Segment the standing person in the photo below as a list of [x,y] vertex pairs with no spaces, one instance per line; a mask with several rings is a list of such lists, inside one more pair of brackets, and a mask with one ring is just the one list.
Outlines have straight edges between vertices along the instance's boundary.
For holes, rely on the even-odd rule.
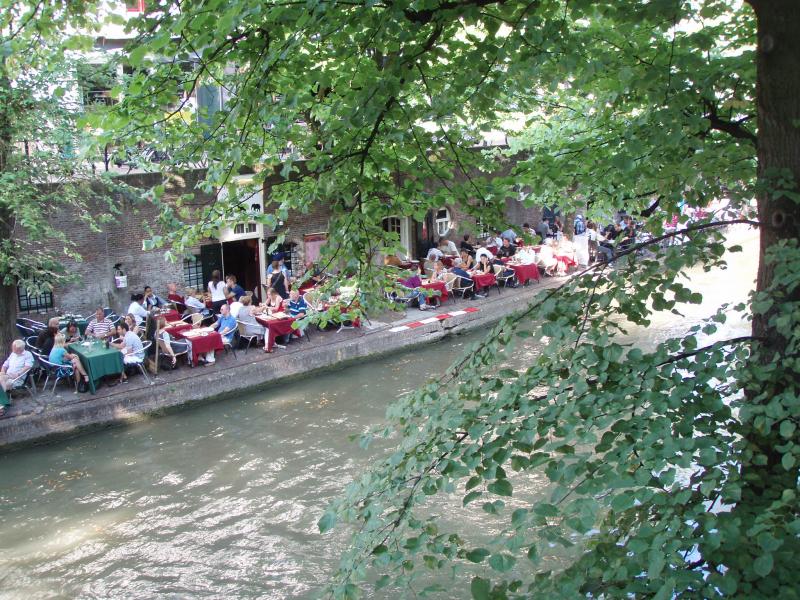
[[102,307],[98,307],[96,310],[94,319],[89,322],[85,331],[86,337],[93,337],[101,340],[110,337],[114,332],[114,326],[111,320],[106,317]]
[[227,304],[226,289],[225,283],[221,281],[221,274],[219,270],[212,271],[211,279],[208,283],[208,291],[211,297],[212,306],[212,310],[216,313],[220,312],[222,306]]
[[55,336],[53,349],[50,352],[48,358],[49,362],[59,366],[58,377],[74,377],[77,385],[83,380],[84,384],[79,390],[85,392],[88,388],[88,375],[82,365],[78,356],[67,352],[65,346],[66,340],[64,334],[59,333]]
[[548,221],[543,220],[536,226],[536,233],[541,237],[541,243],[544,243],[547,238],[550,237],[551,233],[550,227]]
[[126,313],[133,315],[138,325],[147,319],[148,313],[147,309],[143,307],[144,299],[144,295],[140,293],[131,295],[131,302]]
[[285,299],[289,297],[288,290],[287,292],[288,282],[285,270],[281,269],[279,261],[273,260],[271,273],[269,273],[269,277],[268,286],[276,291],[281,298]]
[[[19,378],[32,368],[34,364],[33,355],[25,349],[25,342],[20,339],[12,341],[12,351],[0,369],[0,385],[6,391],[10,391],[13,385],[19,385]],[[0,406],[0,418],[4,415],[10,403],[6,398]]]
[[234,274],[230,274],[226,276],[227,292],[227,297],[232,298],[238,302],[245,293],[245,290],[237,282],[237,278]]

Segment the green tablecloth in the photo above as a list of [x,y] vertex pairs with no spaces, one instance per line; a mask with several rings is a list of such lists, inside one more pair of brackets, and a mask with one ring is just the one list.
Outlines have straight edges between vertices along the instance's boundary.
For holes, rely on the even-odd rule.
[[89,346],[85,346],[79,343],[75,343],[68,346],[69,352],[76,354],[80,359],[83,366],[89,377],[89,386],[92,393],[96,393],[96,382],[106,375],[112,375],[122,373],[124,369],[123,358],[120,350],[113,348],[106,349],[101,343],[93,343]]
[[8,406],[10,403],[10,401],[7,394],[5,390],[0,385],[0,406]]
[[[75,322],[81,334],[84,335],[87,327],[88,323],[87,319],[74,319]],[[59,322],[59,330],[64,329],[72,319],[61,319]]]

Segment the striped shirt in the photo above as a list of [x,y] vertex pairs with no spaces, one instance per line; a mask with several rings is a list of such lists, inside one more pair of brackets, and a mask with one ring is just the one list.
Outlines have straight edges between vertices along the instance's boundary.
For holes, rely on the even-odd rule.
[[114,325],[109,319],[105,318],[101,321],[97,321],[95,317],[87,326],[86,331],[86,335],[91,335],[98,338],[104,338],[109,336],[113,331]]

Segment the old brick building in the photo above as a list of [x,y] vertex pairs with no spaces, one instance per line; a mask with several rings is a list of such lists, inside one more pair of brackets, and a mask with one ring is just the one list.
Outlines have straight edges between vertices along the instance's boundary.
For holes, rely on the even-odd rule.
[[[132,293],[141,291],[146,284],[164,296],[167,283],[174,282],[183,287],[205,288],[213,268],[236,274],[243,286],[260,294],[268,259],[267,249],[276,234],[257,223],[240,223],[221,231],[218,239],[209,239],[192,250],[192,257],[172,261],[166,260],[163,249],[143,251],[143,241],[150,238],[158,215],[154,204],[143,201],[133,201],[120,195],[113,200],[117,213],[108,222],[98,223],[100,231],[94,231],[77,217],[62,214],[55,217],[75,244],[75,250],[83,257],[81,262],[65,261],[65,268],[75,276],[75,281],[55,288],[52,294],[37,298],[27,298],[21,292],[18,306],[21,314],[46,315],[58,310],[86,314],[98,306],[109,306],[118,311],[126,309]],[[420,257],[424,242],[448,230],[455,242],[464,232],[479,236],[482,225],[457,207],[444,206],[429,213],[423,224],[401,214],[384,221],[384,226],[396,228],[410,257]],[[293,273],[300,274],[327,236],[330,207],[321,204],[305,214],[292,213],[279,229],[287,235],[285,248]],[[199,202],[210,200],[194,186],[205,174],[199,170],[174,178],[166,188],[164,199],[169,200],[191,190]],[[541,208],[526,208],[521,202],[511,199],[506,202],[505,215],[508,223],[519,226],[525,221],[536,223],[541,216]],[[119,175],[121,181],[133,187],[147,189],[162,182],[158,173]],[[263,210],[263,202],[260,195],[252,199],[253,210]],[[128,285],[119,289],[114,278],[123,273]],[[269,181],[264,188],[269,195]]]

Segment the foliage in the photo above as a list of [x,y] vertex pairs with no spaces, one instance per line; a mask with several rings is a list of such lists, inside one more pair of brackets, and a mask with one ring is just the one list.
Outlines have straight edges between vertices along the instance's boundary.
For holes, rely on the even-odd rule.
[[0,241],[0,284],[9,287],[22,286],[33,294],[52,289],[53,284],[69,277],[63,266],[64,258],[79,259],[69,234],[56,220],[58,215],[68,214],[96,228],[101,223],[105,210],[96,189],[90,184],[97,179],[90,164],[81,153],[85,142],[85,133],[76,129],[76,119],[81,109],[80,100],[74,96],[76,62],[69,57],[69,50],[84,47],[86,40],[77,36],[69,37],[63,31],[68,24],[88,26],[84,11],[93,8],[91,3],[38,2],[34,5],[4,1],[0,6],[3,33],[0,37],[0,178],[0,221],[4,235]]
[[[367,302],[387,285],[371,265],[376,252],[396,250],[398,241],[380,228],[382,217],[399,214],[421,219],[429,209],[452,203],[493,224],[500,221],[505,200],[527,192],[526,202],[590,207],[590,216],[608,214],[622,206],[643,216],[655,236],[683,200],[699,207],[727,194],[732,210],[749,212],[748,201],[758,192],[760,213],[768,215],[774,199],[797,198],[796,174],[785,148],[756,131],[755,17],[748,7],[722,2],[507,1],[469,0],[462,2],[274,3],[210,0],[157,6],[134,25],[140,33],[127,58],[135,73],[120,91],[124,99],[94,121],[115,137],[171,149],[171,169],[207,165],[206,191],[226,189],[213,203],[197,206],[191,198],[163,207],[161,242],[180,252],[243,214],[246,197],[275,175],[263,221],[272,228],[291,211],[308,212],[320,201],[333,207],[326,260],[341,261],[345,273],[356,275]],[[761,229],[781,238],[763,256],[758,292],[747,307],[719,307],[704,325],[646,352],[620,343],[626,323],[647,324],[653,315],[703,300],[684,278],[688,267],[723,268],[724,236],[713,222],[682,229],[687,242],[679,247],[650,246],[654,259],[631,252],[617,268],[595,268],[503,322],[464,361],[393,408],[384,435],[400,435],[398,450],[352,484],[319,521],[323,532],[341,520],[357,524],[353,543],[329,589],[334,597],[355,597],[364,579],[419,592],[433,573],[467,573],[474,598],[600,596],[797,596],[799,587],[792,559],[798,549],[797,454],[798,249],[796,227],[788,233],[768,219]],[[458,494],[462,506],[481,501],[488,524],[502,520],[502,532],[477,548],[465,531],[448,531],[423,507],[426,496]],[[528,336],[546,340],[546,352],[521,371],[495,367],[517,338]],[[703,344],[732,309],[766,325],[752,336]],[[228,102],[220,110],[186,117],[184,95],[203,85],[220,85]],[[550,503],[526,503],[514,490],[534,473],[543,473],[553,485]],[[572,565],[553,573],[541,565],[543,550],[551,544],[570,545],[578,537]],[[483,151],[475,147],[482,133],[500,127],[511,135],[510,149]],[[254,186],[234,186],[230,178],[241,171],[254,172]],[[438,581],[421,593],[441,592]]]

